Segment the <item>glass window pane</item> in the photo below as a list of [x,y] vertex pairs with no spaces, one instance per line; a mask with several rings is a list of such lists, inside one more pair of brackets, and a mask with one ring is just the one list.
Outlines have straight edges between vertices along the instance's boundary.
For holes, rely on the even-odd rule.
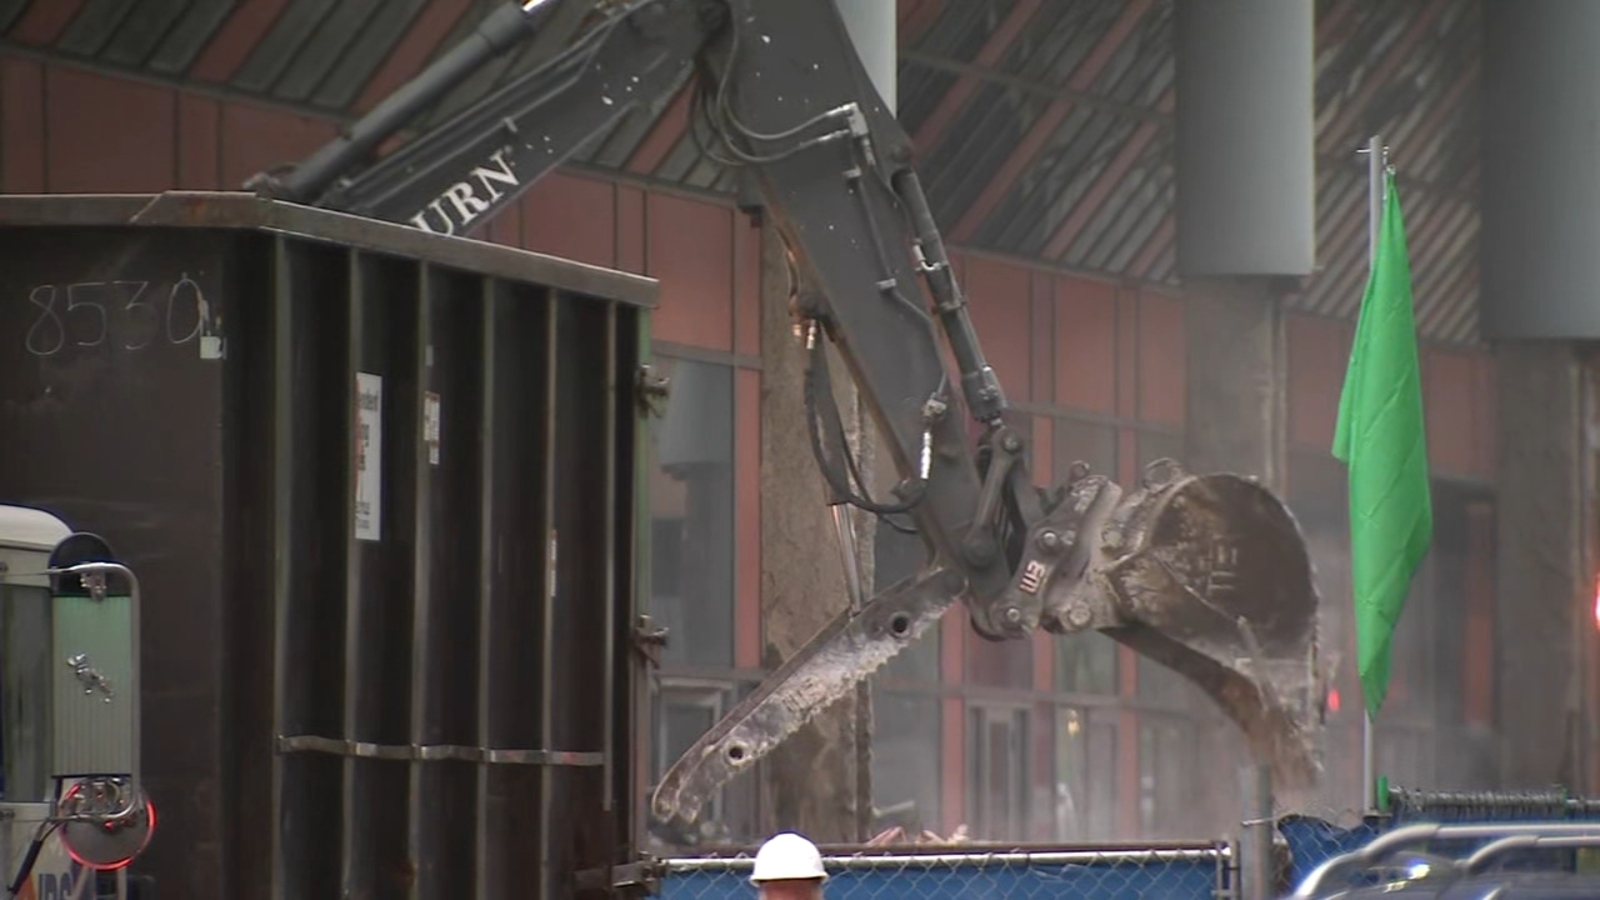
[[1061,418],[1055,421],[1055,465],[1053,471],[1056,483],[1064,482],[1074,463],[1080,461],[1088,464],[1093,472],[1115,479],[1117,471],[1117,433],[1114,426],[1080,419]]
[[[658,687],[654,705],[654,740],[652,764],[652,788],[669,767],[730,708],[738,702],[740,691],[727,684],[696,684],[670,683]],[[724,841],[751,838],[755,829],[754,778],[735,778],[713,794],[697,826],[700,841]]]
[[48,590],[42,586],[0,585],[0,645],[4,654],[0,659],[0,703],[3,707],[3,728],[0,732],[0,778],[0,797],[12,802],[42,802],[50,795],[49,777],[51,737],[48,711],[52,696],[51,635],[51,608]]
[[1138,659],[1136,695],[1142,699],[1176,710],[1205,709],[1213,702],[1198,686],[1171,669],[1147,657],[1139,654]]
[[1177,719],[1147,716],[1140,723],[1139,734],[1140,746],[1139,763],[1141,835],[1148,839],[1173,839],[1189,834],[1200,809],[1193,760],[1196,735],[1192,723]]
[[670,632],[662,660],[668,665],[732,666],[733,656],[734,561],[733,556],[733,375],[731,367],[695,361],[659,358],[659,369],[672,380],[664,417],[652,419],[651,432],[655,466],[651,478],[652,536],[652,617]]
[[1145,431],[1138,434],[1136,438],[1137,462],[1140,472],[1153,461],[1164,458],[1171,459],[1183,464],[1185,457],[1185,437],[1181,434],[1175,434]]
[[1028,710],[975,704],[968,709],[967,750],[968,754],[967,815],[972,839],[982,841],[1012,841],[1025,839],[1028,819],[1029,774],[1032,757],[1029,744]]
[[1089,779],[1088,728],[1083,710],[1063,706],[1055,712],[1055,788],[1054,792],[1056,839],[1063,841],[1086,841],[1095,838],[1090,829],[1089,809],[1091,805],[1087,790]]
[[1114,695],[1118,692],[1118,660],[1117,645],[1109,638],[1097,632],[1081,632],[1052,638],[1056,651],[1055,679],[1057,692],[1085,694]]
[[1091,714],[1088,723],[1088,766],[1087,770],[1088,820],[1088,836],[1094,840],[1109,840],[1118,836],[1117,815],[1120,778],[1118,772],[1118,727],[1114,714],[1108,715]]
[[899,824],[910,837],[920,834],[923,829],[938,831],[940,827],[941,743],[940,700],[934,695],[875,690],[873,700],[872,787],[875,806],[885,814],[876,827],[888,828]]

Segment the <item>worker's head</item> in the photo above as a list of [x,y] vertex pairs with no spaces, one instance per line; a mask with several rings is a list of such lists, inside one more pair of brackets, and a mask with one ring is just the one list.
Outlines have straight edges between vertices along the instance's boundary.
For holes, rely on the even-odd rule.
[[758,888],[759,896],[765,900],[819,900],[822,895],[822,886],[828,877],[823,865],[821,855],[815,844],[797,833],[785,832],[776,835],[763,844],[756,856],[751,881]]

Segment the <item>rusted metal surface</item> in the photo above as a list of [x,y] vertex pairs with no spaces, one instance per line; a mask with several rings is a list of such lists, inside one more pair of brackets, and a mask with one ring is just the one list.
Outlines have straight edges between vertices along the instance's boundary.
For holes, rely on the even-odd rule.
[[659,284],[653,279],[565,259],[469,239],[444,237],[393,223],[294,204],[263,199],[252,193],[171,191],[155,195],[0,195],[0,226],[101,226],[126,225],[249,230],[281,234],[410,258],[486,276],[541,284],[556,289],[604,297],[641,307],[654,307],[659,295]]

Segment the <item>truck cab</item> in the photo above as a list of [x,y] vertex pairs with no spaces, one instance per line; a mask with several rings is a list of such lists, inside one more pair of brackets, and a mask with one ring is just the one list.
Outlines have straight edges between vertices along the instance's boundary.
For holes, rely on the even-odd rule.
[[74,530],[50,511],[0,504],[0,860],[5,861],[4,884],[17,897],[32,900],[72,900],[130,896],[125,868],[148,842],[155,823],[155,811],[138,787],[137,581],[115,561],[105,540]]

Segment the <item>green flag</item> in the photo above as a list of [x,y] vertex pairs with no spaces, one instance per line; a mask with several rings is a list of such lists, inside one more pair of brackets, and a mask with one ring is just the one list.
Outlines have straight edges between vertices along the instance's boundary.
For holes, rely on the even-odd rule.
[[1385,698],[1389,684],[1392,638],[1414,573],[1429,547],[1433,527],[1424,417],[1408,258],[1401,212],[1392,174],[1388,174],[1379,236],[1360,312],[1339,409],[1332,454],[1348,466],[1351,540],[1351,568],[1357,643],[1358,669],[1368,714],[1375,718]]

